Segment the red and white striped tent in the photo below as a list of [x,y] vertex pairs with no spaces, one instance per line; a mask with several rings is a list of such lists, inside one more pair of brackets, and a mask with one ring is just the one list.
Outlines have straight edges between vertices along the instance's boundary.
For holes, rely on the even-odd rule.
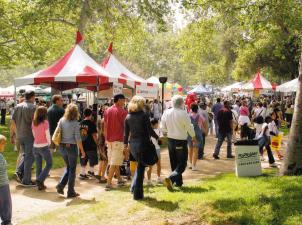
[[127,83],[127,79],[117,79],[112,76],[85,52],[83,50],[79,45],[75,45],[72,49],[67,52],[64,56],[51,66],[45,69],[39,71],[30,75],[20,78],[15,79],[15,85],[16,87],[24,85],[38,85],[42,84],[50,86],[60,90],[65,90],[74,88],[79,87],[86,87],[100,85],[104,85],[110,83],[118,82],[123,83]]
[[[24,85],[47,85],[59,90],[66,90],[75,88],[79,87],[82,88],[86,88],[90,90],[96,91],[99,85],[99,90],[108,89],[112,83],[119,83],[127,86],[134,87],[135,82],[144,82],[144,80],[137,78],[132,77],[128,79],[127,77],[118,77],[113,75],[108,71],[100,65],[88,55],[78,44],[82,39],[81,35],[77,32],[77,41],[75,46],[70,50],[60,59],[51,66],[45,69],[41,70],[37,72],[24,77],[15,79],[15,85],[16,87]],[[146,85],[148,83],[145,81]]]
[[148,86],[158,86],[158,84],[151,82],[149,82],[141,77],[135,74],[128,69],[113,55],[112,44],[111,42],[108,48],[108,51],[110,54],[101,64],[105,69],[107,71],[112,75],[117,78],[123,78],[128,80],[128,85],[133,88],[137,85]]
[[275,90],[276,88],[276,84],[270,82],[262,76],[260,72],[258,72],[252,80],[242,86],[241,90],[245,91],[262,90]]

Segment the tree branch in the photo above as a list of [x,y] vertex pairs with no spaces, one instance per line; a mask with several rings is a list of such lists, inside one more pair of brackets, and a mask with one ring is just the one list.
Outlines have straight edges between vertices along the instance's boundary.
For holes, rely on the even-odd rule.
[[54,22],[58,22],[66,24],[70,26],[75,27],[76,25],[76,24],[66,20],[63,18],[50,18],[49,21]]

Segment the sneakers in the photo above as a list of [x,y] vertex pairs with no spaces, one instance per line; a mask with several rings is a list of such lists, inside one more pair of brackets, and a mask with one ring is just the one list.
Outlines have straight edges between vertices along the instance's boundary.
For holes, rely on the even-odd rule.
[[213,158],[217,160],[221,158],[217,155],[215,154],[214,154],[213,153]]
[[63,188],[62,188],[58,185],[57,184],[56,189],[58,194],[64,195],[64,191]]
[[260,160],[262,161],[266,161],[265,160],[264,156],[260,156]]
[[120,180],[117,182],[117,186],[120,187],[125,186],[125,182],[126,183],[124,180]]
[[99,179],[99,183],[103,184],[107,183],[107,179]]
[[105,187],[105,191],[109,191],[113,189],[112,185],[108,185],[108,183]]
[[95,173],[90,171],[88,171],[88,176],[91,177],[95,177]]
[[86,175],[80,174],[79,176],[80,181],[81,180],[88,180],[90,178],[85,174]]
[[190,162],[188,165],[189,170],[190,169],[192,169],[192,164]]
[[17,173],[14,173],[14,178],[18,183],[22,183],[22,178],[23,178],[19,172],[15,172]]
[[234,158],[236,158],[232,155],[226,157],[230,159]]
[[48,188],[44,185],[44,182],[41,182],[37,180],[37,184],[38,190],[42,191],[46,189]]
[[36,182],[32,181],[31,180],[28,184],[22,183],[21,182],[21,186],[26,187],[36,187],[37,186]]
[[279,166],[275,163],[272,163],[268,165],[273,168],[277,168]]
[[168,190],[168,191],[172,192],[173,191],[173,187],[172,182],[169,178],[165,178],[164,180],[164,184]]
[[68,193],[67,198],[75,198],[79,196],[80,196],[80,194],[75,192],[70,194],[69,195]]

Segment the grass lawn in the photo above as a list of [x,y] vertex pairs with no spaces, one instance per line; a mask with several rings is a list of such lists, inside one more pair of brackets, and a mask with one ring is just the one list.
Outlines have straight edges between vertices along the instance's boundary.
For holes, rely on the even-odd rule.
[[[5,135],[7,138],[7,144],[5,152],[3,154],[8,164],[8,173],[10,180],[15,172],[16,165],[16,161],[18,154],[18,153],[14,151],[14,147],[10,142],[10,140],[9,135],[10,137],[8,125],[4,126],[0,125],[0,134]],[[62,158],[58,152],[55,152],[53,155],[53,168],[59,168],[64,167],[64,163]],[[9,122],[7,119],[7,123],[9,124]]]
[[248,225],[280,225],[278,224],[295,225],[302,224],[302,177],[279,177],[275,175],[276,170],[268,170],[263,176],[255,178],[237,178],[232,174],[226,174],[189,184],[182,188],[170,193],[165,188],[160,186],[145,188],[145,200],[137,202],[133,201],[129,192],[129,187],[122,189],[102,193],[90,200],[74,199],[67,206],[45,214],[41,214],[20,223],[29,225],[46,224],[71,224],[75,225],[94,224],[150,224],[154,225],[183,224],[198,224],[229,225],[233,224]]

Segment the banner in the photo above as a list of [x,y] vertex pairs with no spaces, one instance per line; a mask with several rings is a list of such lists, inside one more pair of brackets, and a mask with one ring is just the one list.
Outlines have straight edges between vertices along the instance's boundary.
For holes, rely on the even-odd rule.
[[136,95],[142,96],[142,97],[146,98],[150,98],[157,99],[158,97],[158,88],[156,87],[152,87],[137,85],[136,88]]
[[113,96],[119,94],[123,94],[123,85],[118,83],[113,83]]

